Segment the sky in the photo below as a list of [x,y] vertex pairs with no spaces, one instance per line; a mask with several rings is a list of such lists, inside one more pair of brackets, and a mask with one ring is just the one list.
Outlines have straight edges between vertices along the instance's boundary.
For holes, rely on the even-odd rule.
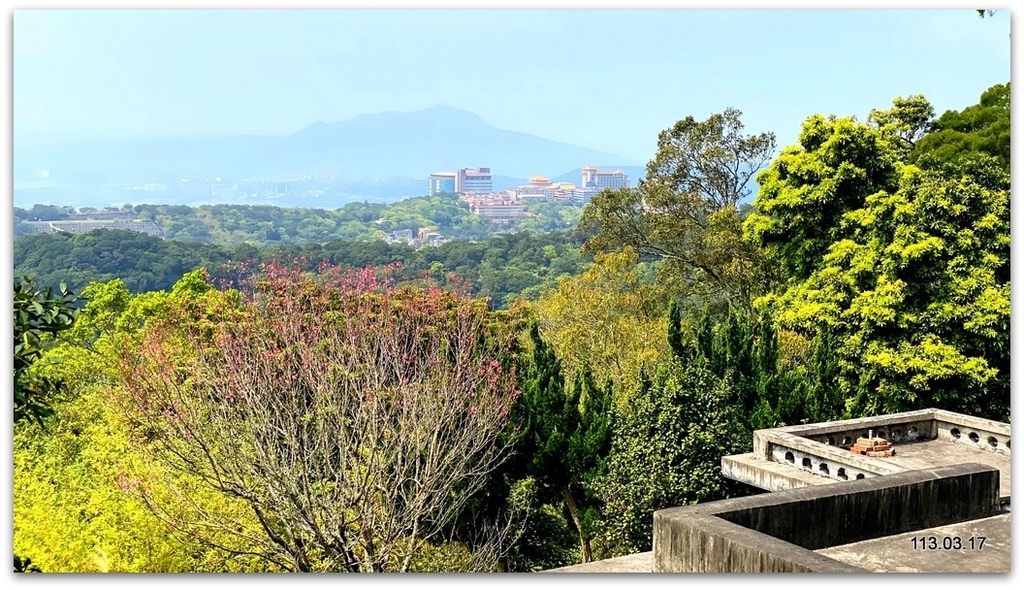
[[16,141],[56,135],[211,136],[242,134],[289,135],[316,121],[331,122],[383,111],[416,111],[439,103],[472,111],[494,126],[605,151],[644,163],[655,153],[658,132],[688,115],[700,119],[729,107],[739,108],[749,132],[774,131],[781,146],[795,142],[801,121],[813,113],[865,116],[873,108],[887,108],[894,97],[923,93],[939,112],[975,104],[984,89],[1010,80],[1010,10],[981,19],[974,10],[814,10],[809,7],[786,10],[699,10],[668,2],[685,9],[617,10],[187,10],[14,10],[13,15],[13,127]]

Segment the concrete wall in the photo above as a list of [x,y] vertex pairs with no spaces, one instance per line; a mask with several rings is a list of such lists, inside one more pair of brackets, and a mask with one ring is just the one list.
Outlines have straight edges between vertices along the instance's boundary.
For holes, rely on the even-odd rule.
[[822,486],[815,486],[654,512],[654,571],[659,572],[855,572],[859,569],[817,554],[813,550],[989,516],[999,513],[999,470],[984,465],[968,463],[928,470],[912,471]]

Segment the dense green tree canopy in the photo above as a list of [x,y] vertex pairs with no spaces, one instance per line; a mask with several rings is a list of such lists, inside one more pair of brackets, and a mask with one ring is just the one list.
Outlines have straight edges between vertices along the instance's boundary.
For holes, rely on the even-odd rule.
[[[855,415],[883,413],[933,406],[1004,420],[1009,418],[1009,171],[984,143],[958,144],[956,156],[932,157],[925,170],[899,160],[898,137],[880,128],[845,118],[814,116],[805,123],[800,145],[785,149],[762,176],[762,188],[745,228],[752,240],[769,250],[789,272],[788,287],[760,300],[763,305],[774,308],[782,325],[811,335],[827,331],[834,335],[841,362],[848,413]],[[949,135],[942,128],[918,140],[912,156],[935,136]],[[999,91],[989,90],[979,108],[994,108]]]
[[983,153],[996,158],[1008,173],[1010,164],[1010,82],[996,85],[983,92],[978,103],[960,111],[948,110],[932,124],[930,133],[917,142],[909,160],[923,167],[930,167],[979,153]]
[[797,145],[787,147],[758,178],[761,187],[755,202],[755,210],[745,222],[745,230],[753,242],[768,250],[785,271],[787,276],[797,280],[804,280],[811,274],[831,244],[845,237],[849,227],[842,222],[846,213],[861,206],[870,195],[895,189],[898,179],[896,151],[877,129],[857,122],[851,117],[842,118],[815,115],[804,121]]

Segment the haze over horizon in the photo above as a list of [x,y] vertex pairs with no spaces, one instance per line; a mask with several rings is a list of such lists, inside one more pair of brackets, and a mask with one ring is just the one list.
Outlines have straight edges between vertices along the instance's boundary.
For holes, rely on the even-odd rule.
[[749,132],[773,131],[782,147],[793,142],[805,117],[817,112],[865,118],[871,108],[886,108],[896,95],[924,94],[939,113],[973,104],[987,87],[1010,80],[1009,11],[980,20],[973,10],[686,10],[215,10],[18,10],[14,12],[13,123],[15,145],[44,136],[220,137],[242,135],[292,136],[317,121],[332,123],[383,112],[413,112],[441,104],[474,113],[492,126],[646,162],[654,152],[658,132],[689,115],[700,119],[731,106],[741,110]]

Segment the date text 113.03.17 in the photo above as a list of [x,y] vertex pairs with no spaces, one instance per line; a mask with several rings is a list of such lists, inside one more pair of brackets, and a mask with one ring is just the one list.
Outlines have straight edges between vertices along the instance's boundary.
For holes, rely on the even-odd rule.
[[914,550],[981,550],[985,547],[986,537],[982,536],[958,537],[960,536],[920,536],[912,538],[912,546]]

